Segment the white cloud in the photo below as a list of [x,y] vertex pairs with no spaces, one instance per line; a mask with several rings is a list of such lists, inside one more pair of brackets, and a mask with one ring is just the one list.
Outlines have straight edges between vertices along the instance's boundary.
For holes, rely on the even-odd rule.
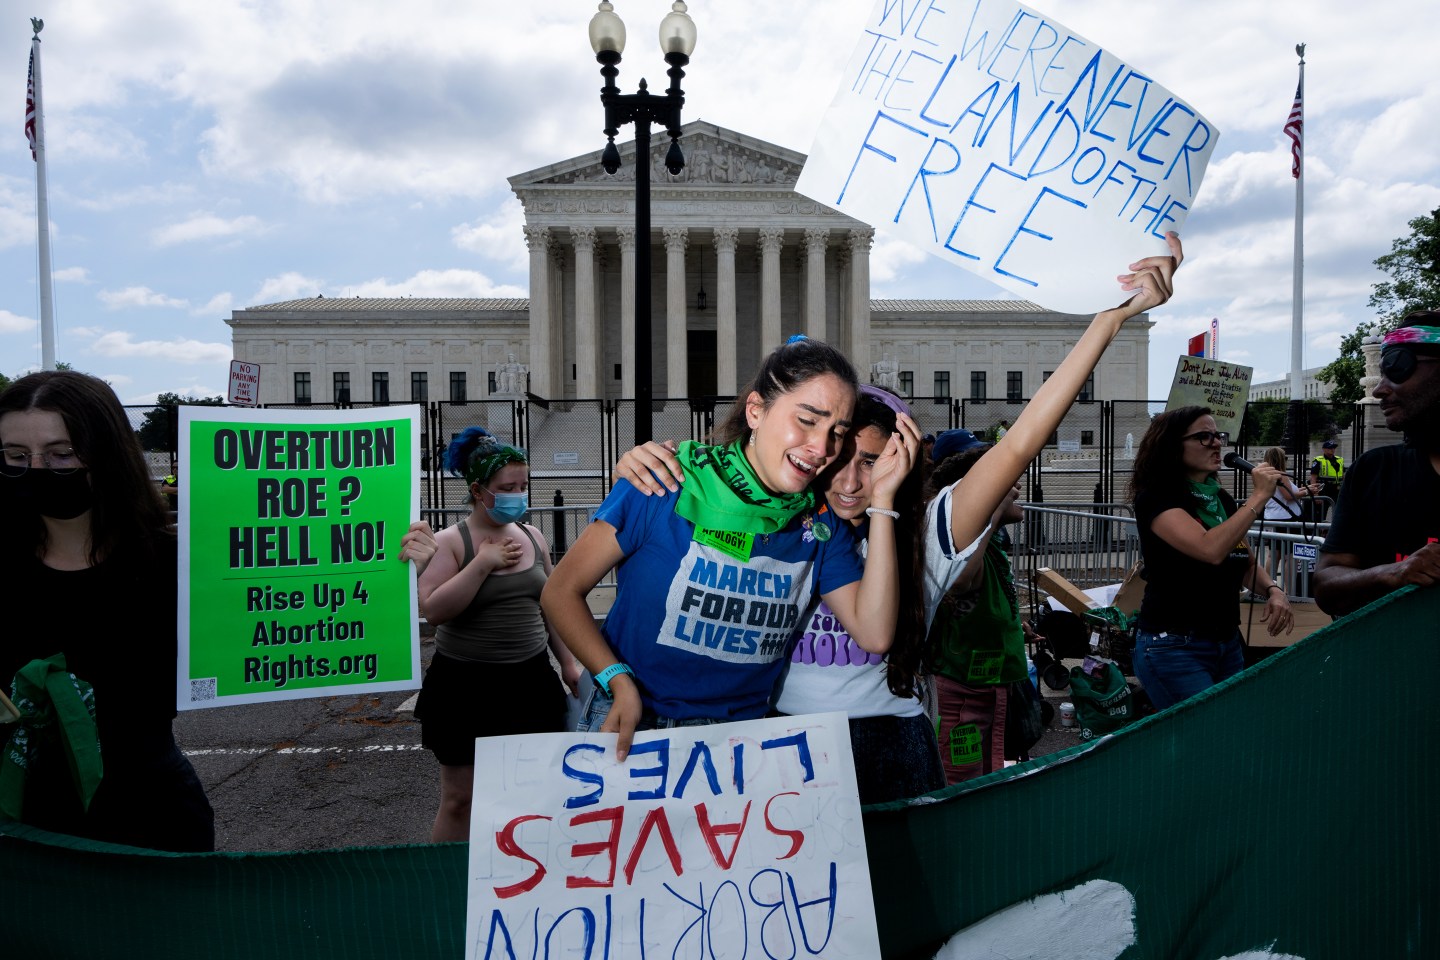
[[233,305],[233,295],[228,292],[222,292],[203,305],[191,311],[192,315],[199,316],[223,316],[231,312]]
[[52,280],[59,282],[72,282],[84,284],[91,283],[87,267],[70,267],[52,271]]
[[146,158],[146,142],[125,118],[113,118],[78,112],[63,112],[51,119],[49,108],[54,101],[48,95],[46,99],[47,114],[46,137],[47,157],[61,157],[67,162],[80,160],[124,163],[130,165],[142,165]]
[[208,343],[188,339],[135,341],[131,333],[123,331],[113,331],[102,335],[90,344],[90,351],[101,356],[116,358],[143,358],[175,363],[197,364],[228,363],[233,355],[231,344]]
[[18,178],[0,177],[0,250],[28,245],[33,248],[37,235],[33,185],[26,191]]
[[258,217],[247,215],[226,219],[210,214],[198,214],[187,220],[160,228],[152,232],[152,241],[160,247],[206,240],[225,239],[256,234],[263,231],[264,226]]
[[883,234],[877,234],[870,256],[870,271],[872,283],[881,284],[896,280],[907,267],[925,262],[929,255],[905,241]]
[[305,276],[297,272],[291,271],[275,277],[267,278],[250,301],[251,304],[263,304],[316,296],[323,290],[323,281]]
[[529,296],[526,290],[512,285],[497,285],[483,274],[472,270],[450,269],[446,270],[422,270],[408,279],[393,283],[384,278],[373,279],[346,289],[354,295],[365,297],[461,297],[484,298],[521,298]]
[[194,185],[169,181],[158,184],[147,184],[131,188],[116,190],[106,190],[93,194],[84,193],[73,195],[67,190],[66,197],[69,203],[82,209],[100,212],[107,212],[140,206],[151,207],[193,199],[197,192]]
[[183,308],[189,306],[188,301],[167,296],[143,286],[129,287],[117,291],[101,290],[97,296],[109,309],[119,309],[136,307],[149,308],[157,307],[172,308]]
[[472,223],[463,223],[451,229],[451,238],[458,248],[478,253],[516,269],[525,269],[528,264],[528,251],[523,237],[524,215],[523,207],[518,200],[512,197],[501,204],[500,208],[488,219]]
[[37,321],[32,318],[22,317],[5,310],[0,310],[0,334],[38,333]]

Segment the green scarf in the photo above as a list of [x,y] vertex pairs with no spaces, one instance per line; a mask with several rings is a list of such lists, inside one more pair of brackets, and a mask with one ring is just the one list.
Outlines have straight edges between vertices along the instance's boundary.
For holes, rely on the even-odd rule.
[[1203,481],[1189,481],[1190,488],[1196,499],[1198,517],[1207,530],[1218,526],[1226,520],[1228,516],[1220,499],[1220,486],[1216,477],[1212,476]]
[[64,751],[83,809],[88,809],[102,776],[102,761],[94,717],[95,707],[91,685],[69,673],[63,653],[49,658],[33,660],[21,668],[14,678],[13,700],[22,717],[0,751],[0,820],[21,820],[26,780],[39,751],[59,747]]
[[772,494],[763,487],[745,456],[739,442],[721,446],[708,446],[692,441],[683,441],[676,452],[686,479],[679,492],[675,512],[701,529],[766,534],[781,531],[796,515],[814,506],[814,494],[808,489],[796,494]]

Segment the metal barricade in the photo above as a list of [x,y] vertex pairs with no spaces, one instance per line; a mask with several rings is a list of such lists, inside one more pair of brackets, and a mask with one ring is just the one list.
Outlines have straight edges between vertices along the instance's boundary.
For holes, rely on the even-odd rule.
[[[1137,525],[1129,504],[1046,504],[1022,504],[1025,519],[1013,537],[1013,560],[1018,582],[1031,583],[1036,570],[1049,568],[1082,589],[1121,583],[1141,557]],[[1313,598],[1312,574],[1330,523],[1267,520],[1253,526],[1246,537],[1251,550],[1271,576],[1293,601]]]
[[[566,505],[562,504],[554,506],[532,505],[525,519],[529,524],[538,528],[549,543],[552,562],[558,563],[585,528],[599,504]],[[469,514],[470,508],[422,508],[421,515],[436,531],[462,521]],[[595,588],[613,593],[616,582],[613,568]]]
[[1025,574],[1024,581],[1028,583],[1036,570],[1049,568],[1083,589],[1122,581],[1139,558],[1139,545],[1130,504],[1101,503],[1046,504],[1022,504],[1025,520],[1013,536],[1015,569]]
[[1313,598],[1312,575],[1319,556],[1319,550],[1328,532],[1330,523],[1288,522],[1266,520],[1262,526],[1253,527],[1246,537],[1251,549],[1274,581],[1283,587],[1288,597],[1293,600]]

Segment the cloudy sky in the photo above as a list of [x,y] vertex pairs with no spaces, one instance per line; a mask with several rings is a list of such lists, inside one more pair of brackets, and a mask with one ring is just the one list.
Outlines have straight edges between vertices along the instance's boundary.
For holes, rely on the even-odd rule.
[[[0,371],[13,375],[40,364],[34,173],[21,126],[31,15],[44,18],[44,92],[59,359],[108,379],[127,402],[144,403],[160,392],[224,393],[232,309],[303,296],[525,296],[528,282],[520,212],[505,177],[604,146],[598,75],[585,31],[596,4],[581,0],[501,4],[492,0],[211,0],[32,0],[0,24],[0,79],[9,78],[13,120],[0,140]],[[1285,376],[1290,354],[1294,187],[1283,127],[1296,82],[1295,42],[1307,41],[1305,366],[1329,362],[1342,335],[1372,315],[1365,301],[1378,275],[1371,264],[1416,217],[1440,206],[1440,87],[1433,68],[1433,3],[1394,0],[1364,9],[1336,0],[1151,0],[1054,0],[1034,6],[1158,79],[1205,114],[1223,132],[1185,233],[1188,258],[1173,302],[1155,315],[1150,396],[1162,399],[1185,338],[1221,318],[1222,357],[1255,366],[1257,381]],[[807,152],[872,0],[693,0],[699,43],[685,83],[687,115]],[[874,251],[873,292],[876,297],[999,297],[1000,289],[883,236]],[[668,0],[614,0],[631,34],[620,79],[627,90],[643,75],[662,87],[663,65],[653,37]],[[933,0],[941,8],[971,0]]]

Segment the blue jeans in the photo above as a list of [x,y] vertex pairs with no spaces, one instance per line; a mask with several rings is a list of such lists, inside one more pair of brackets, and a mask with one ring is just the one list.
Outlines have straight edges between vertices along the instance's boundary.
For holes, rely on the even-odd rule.
[[1189,633],[1162,632],[1157,634],[1137,628],[1134,655],[1135,673],[1157,710],[1167,708],[1244,670],[1243,646],[1238,628],[1229,638],[1217,640]]
[[[591,691],[576,727],[576,732],[599,732],[613,705],[613,700],[596,688]],[[661,716],[646,707],[636,730],[668,729],[678,727],[710,725],[726,721],[717,719],[699,718],[679,719]]]

